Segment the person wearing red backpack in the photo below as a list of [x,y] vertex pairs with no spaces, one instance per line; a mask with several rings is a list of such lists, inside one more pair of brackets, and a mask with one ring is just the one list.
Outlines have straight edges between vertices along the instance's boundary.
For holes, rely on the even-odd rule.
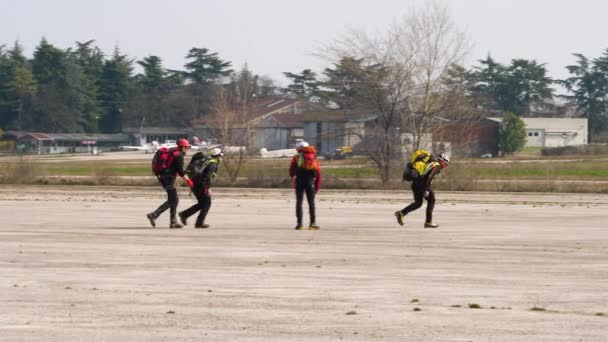
[[177,143],[177,147],[171,148],[162,148],[157,151],[153,159],[152,168],[159,181],[163,188],[167,193],[167,200],[153,212],[146,215],[149,220],[152,227],[156,227],[156,220],[165,210],[170,209],[170,228],[182,228],[182,225],[177,222],[176,214],[179,200],[176,185],[176,179],[178,175],[184,179],[191,189],[194,185],[192,181],[184,172],[184,157],[191,146],[187,139],[179,139]]
[[310,221],[309,230],[319,230],[320,228],[316,223],[315,203],[314,202],[315,194],[319,191],[321,183],[321,174],[320,165],[316,157],[316,152],[315,148],[304,141],[299,141],[296,146],[297,154],[292,158],[289,170],[289,175],[295,188],[296,198],[296,210],[297,224],[295,227],[296,230],[302,230],[302,219],[303,215],[302,208],[303,197],[305,192],[309,208]]

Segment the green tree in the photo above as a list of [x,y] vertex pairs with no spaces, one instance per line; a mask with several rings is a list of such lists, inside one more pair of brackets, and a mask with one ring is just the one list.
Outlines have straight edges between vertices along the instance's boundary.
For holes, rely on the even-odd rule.
[[526,130],[524,121],[516,115],[510,112],[506,112],[503,116],[499,131],[499,143],[501,151],[506,154],[510,154],[517,151],[521,151],[525,145],[526,141]]
[[80,132],[84,130],[84,125],[82,116],[83,108],[83,91],[80,67],[74,62],[70,51],[64,51],[50,44],[43,38],[36,48],[32,62],[32,73],[38,84],[38,90],[37,95],[33,103],[31,115],[35,118],[31,125],[31,129],[55,132]]
[[333,68],[326,68],[323,73],[325,80],[319,84],[323,88],[320,92],[322,98],[327,102],[335,105],[341,109],[354,109],[358,104],[356,100],[364,93],[362,87],[365,87],[366,71],[362,64],[363,58],[344,57],[338,63],[334,63]]
[[471,85],[471,93],[478,106],[487,110],[496,110],[500,111],[507,107],[508,98],[506,86],[507,71],[505,66],[497,62],[489,56],[484,60],[479,60],[480,66],[476,66],[469,72],[467,77]]
[[137,76],[137,82],[145,91],[152,92],[158,92],[163,91],[166,87],[164,83],[167,75],[167,71],[163,67],[161,58],[157,56],[152,55],[144,58],[143,60],[137,62],[143,69],[143,74]]
[[283,89],[284,92],[305,98],[310,99],[318,95],[319,82],[318,82],[316,73],[309,69],[304,69],[300,74],[296,74],[289,72],[284,72],[284,75],[291,80],[291,84],[286,88]]
[[475,66],[467,77],[470,83],[471,94],[480,108],[491,111],[502,112],[508,111],[522,115],[529,114],[534,107],[542,106],[544,100],[552,98],[553,92],[551,86],[553,82],[547,75],[545,64],[540,64],[534,60],[513,59],[510,65],[506,66],[495,61],[489,56],[484,60],[479,60],[480,66]]
[[588,128],[589,142],[593,141],[594,136],[602,130],[608,127],[608,48],[601,57],[595,60],[591,61],[582,54],[573,54],[577,59],[577,63],[566,67],[571,76],[560,82],[571,94],[561,96],[571,101],[576,105],[578,109],[583,111],[588,119]]
[[15,41],[14,48],[4,53],[0,46],[0,127],[12,129],[24,129],[28,127],[28,123],[32,119],[27,116],[32,100],[36,93],[37,89],[37,84],[27,64],[27,60],[23,55],[21,46]]
[[551,87],[553,80],[548,77],[545,64],[540,64],[534,60],[517,59],[513,59],[511,64],[507,70],[507,78],[506,89],[508,89],[510,103],[506,104],[504,109],[508,111],[512,111],[521,115],[529,113],[534,105],[541,106],[544,100],[553,98],[553,90]]
[[42,85],[50,85],[63,88],[66,86],[67,82],[66,78],[67,72],[67,54],[60,49],[52,45],[44,38],[43,38],[34,52],[32,63],[32,68],[33,74],[38,83]]
[[100,78],[98,81],[99,92],[98,96],[102,110],[100,122],[100,131],[107,133],[114,133],[122,131],[123,117],[123,112],[126,107],[127,102],[131,85],[132,61],[128,59],[126,55],[122,55],[117,47],[111,59],[105,61]]
[[94,40],[90,40],[84,43],[76,42],[77,47],[71,54],[71,61],[78,66],[79,70],[75,70],[75,77],[79,78],[78,82],[80,86],[81,118],[85,131],[90,132],[98,132],[98,121],[101,116],[101,109],[97,97],[98,90],[97,86],[102,70],[104,62],[103,54],[99,48],[93,45]]
[[186,71],[185,73],[186,77],[195,83],[200,84],[209,84],[223,77],[229,76],[233,71],[231,68],[231,62],[225,61],[219,58],[217,53],[211,53],[207,48],[191,48],[186,57],[189,61],[185,65]]
[[169,72],[163,67],[161,58],[157,56],[152,55],[136,62],[143,68],[143,72],[135,77],[136,88],[133,92],[133,95],[129,97],[129,104],[126,112],[127,116],[123,118],[124,123],[131,127],[139,126],[143,121],[150,125],[168,125],[171,121],[172,111],[169,110],[168,98],[172,88],[176,85],[169,75]]

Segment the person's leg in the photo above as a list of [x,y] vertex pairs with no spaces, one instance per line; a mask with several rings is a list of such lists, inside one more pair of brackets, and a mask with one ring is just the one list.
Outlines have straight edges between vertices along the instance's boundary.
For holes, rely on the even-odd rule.
[[302,226],[302,215],[303,217],[302,208],[302,204],[304,192],[304,185],[300,182],[296,182],[296,210],[297,224],[296,228]]
[[404,216],[413,211],[421,207],[423,203],[424,192],[424,188],[414,183],[412,185],[412,190],[414,198],[414,202],[409,205],[403,209],[395,212],[394,215],[396,216],[398,224],[404,226]]
[[315,201],[314,203],[315,197],[315,191],[314,184],[311,182],[307,182],[305,188],[306,196],[309,209],[310,224],[309,227],[313,227],[316,226],[316,220]]
[[162,213],[168,209],[169,209],[170,205],[169,200],[166,200],[164,203],[159,206],[156,210],[151,213],[155,219],[159,217]]
[[163,212],[170,208],[170,204],[169,197],[170,197],[169,193],[169,189],[163,185],[163,189],[166,191],[167,195],[167,200],[156,209],[156,210],[149,214],[147,215],[149,216],[151,215],[154,219],[158,218]]
[[400,211],[404,215],[406,215],[415,210],[416,210],[422,206],[424,198],[424,191],[425,191],[423,187],[413,186],[412,185],[413,196],[415,201]]
[[211,196],[208,194],[204,194],[204,193],[199,196],[197,196],[197,198],[199,202],[200,212],[197,218],[195,225],[196,228],[206,228],[209,226],[204,223],[209,210],[211,206]]
[[434,193],[432,189],[428,189],[429,194],[426,198],[427,202],[426,215],[426,223],[432,223],[432,218],[435,202],[435,197]]
[[177,190],[174,186],[172,189],[167,190],[170,213],[170,227],[173,228],[181,228],[181,226],[177,221],[176,215],[177,211],[177,208],[179,201]]
[[186,219],[193,215],[198,211],[201,209],[200,204],[199,194],[195,194],[195,195],[197,199],[197,203],[196,203],[190,207],[185,210],[184,210],[179,213],[181,219],[182,216],[185,220]]

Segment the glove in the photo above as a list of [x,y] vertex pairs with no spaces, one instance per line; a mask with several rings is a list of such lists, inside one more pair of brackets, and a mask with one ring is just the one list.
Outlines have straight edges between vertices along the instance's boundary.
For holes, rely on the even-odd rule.
[[430,193],[427,189],[424,193],[424,198],[429,198],[427,197],[431,194]]
[[194,187],[194,185],[193,181],[189,178],[185,178],[185,180],[189,187],[192,188]]

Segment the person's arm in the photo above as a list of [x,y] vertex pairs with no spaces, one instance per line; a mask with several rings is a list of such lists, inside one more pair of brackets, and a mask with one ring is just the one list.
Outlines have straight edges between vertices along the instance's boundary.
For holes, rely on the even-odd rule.
[[431,183],[436,175],[439,174],[440,168],[439,164],[437,164],[432,167],[428,174],[426,182],[426,188],[430,188],[431,184]]
[[295,173],[297,165],[297,156],[293,156],[291,161],[289,169],[289,175],[292,180],[295,176]]
[[320,189],[321,184],[321,180],[322,176],[320,162],[319,164],[317,160],[317,165],[315,181],[315,190],[317,193]]
[[193,182],[189,177],[184,171],[184,157],[182,153],[180,152],[175,158],[173,163],[174,165],[176,174],[183,178],[190,188],[194,186]]
[[217,173],[218,165],[216,162],[210,162],[205,170],[204,182],[204,186],[207,190],[212,184],[212,181],[216,174]]

